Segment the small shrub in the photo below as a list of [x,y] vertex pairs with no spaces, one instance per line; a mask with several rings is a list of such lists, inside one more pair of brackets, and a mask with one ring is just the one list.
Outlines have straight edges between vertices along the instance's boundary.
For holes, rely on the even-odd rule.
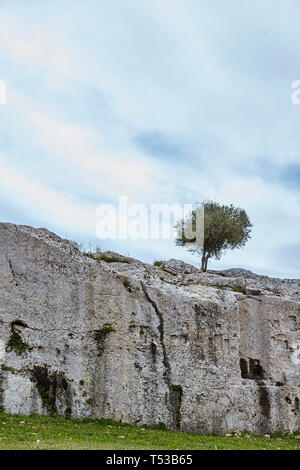
[[116,331],[114,329],[114,327],[112,323],[107,323],[103,325],[103,331],[106,333],[108,333],[112,331]]
[[94,254],[91,252],[83,252],[83,255],[89,258],[94,259],[95,259],[95,254]]
[[182,387],[179,385],[172,385],[173,390],[176,391],[182,392]]
[[132,288],[131,283],[128,277],[123,277],[122,280],[122,282],[125,288],[130,292],[132,292]]
[[154,264],[154,266],[161,268],[163,271],[165,268],[165,266],[163,261],[156,261],[152,264]]

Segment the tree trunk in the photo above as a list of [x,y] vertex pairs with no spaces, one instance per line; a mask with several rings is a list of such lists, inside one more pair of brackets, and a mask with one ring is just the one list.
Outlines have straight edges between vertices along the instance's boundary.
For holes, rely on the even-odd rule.
[[204,273],[207,269],[207,262],[209,257],[209,253],[204,252],[201,259],[201,268],[203,272],[204,270]]
[[210,256],[210,253],[204,252],[202,256],[201,263],[201,270],[204,272],[208,271],[207,270],[208,260]]
[[205,269],[205,252],[204,252],[201,259],[201,270],[204,271]]

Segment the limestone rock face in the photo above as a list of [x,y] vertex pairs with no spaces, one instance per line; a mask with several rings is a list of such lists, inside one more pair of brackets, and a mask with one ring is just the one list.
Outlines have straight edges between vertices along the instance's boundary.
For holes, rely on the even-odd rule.
[[109,263],[92,259],[82,255],[76,244],[62,239],[46,230],[0,223],[0,403],[7,412],[23,414],[37,413],[44,414],[58,413],[67,417],[86,417],[107,418],[135,424],[166,424],[169,428],[210,433],[225,433],[237,429],[259,433],[278,431],[288,432],[300,429],[300,280],[271,279],[242,270],[203,273],[192,266],[173,260],[156,267],[132,259]]

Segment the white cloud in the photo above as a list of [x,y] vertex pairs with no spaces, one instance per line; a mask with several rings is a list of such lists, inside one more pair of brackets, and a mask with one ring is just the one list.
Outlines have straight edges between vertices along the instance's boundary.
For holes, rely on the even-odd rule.
[[51,151],[54,157],[66,160],[70,166],[76,166],[79,171],[83,171],[85,175],[93,186],[97,186],[101,185],[101,190],[109,196],[115,196],[125,193],[132,197],[138,193],[141,197],[149,192],[154,186],[152,177],[157,170],[145,158],[141,159],[132,151],[130,155],[126,154],[126,150],[122,156],[115,155],[109,155],[102,150],[103,145],[101,141],[101,136],[95,134],[87,128],[80,126],[67,123],[60,121],[40,112],[29,112],[29,120],[35,127],[37,139],[42,146]]
[[6,160],[1,154],[0,159],[0,179],[1,191],[5,191],[11,201],[15,201],[21,207],[26,211],[32,211],[39,215],[40,220],[45,224],[50,223],[59,227],[87,234],[95,234],[97,221],[96,216],[96,208],[92,208],[86,205],[76,204],[71,197],[66,194],[44,186],[39,182],[27,179],[12,166],[6,163]]

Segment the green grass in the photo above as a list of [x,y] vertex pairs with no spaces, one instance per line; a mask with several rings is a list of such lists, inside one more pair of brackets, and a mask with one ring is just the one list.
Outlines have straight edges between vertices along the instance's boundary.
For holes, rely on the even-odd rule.
[[243,286],[234,286],[236,287],[232,287],[232,291],[241,293],[246,294],[248,293],[246,288]]
[[20,335],[15,329],[16,326],[27,327],[27,325],[23,322],[19,320],[15,320],[11,325],[11,334],[7,346],[11,352],[13,350],[15,351],[17,355],[21,356],[29,347],[29,345],[23,341]]
[[164,270],[164,262],[162,261],[156,261],[152,264],[154,264],[154,266],[159,267],[163,270]]
[[109,252],[105,253],[96,253],[96,254],[89,252],[83,252],[83,255],[87,257],[95,260],[99,262],[100,261],[104,261],[108,263],[112,263],[117,262],[130,264],[130,259],[127,257]]
[[110,450],[155,449],[201,450],[206,449],[218,450],[231,449],[263,449],[300,450],[300,441],[295,439],[294,435],[272,435],[270,439],[259,436],[244,437],[245,435],[237,437],[204,436],[194,433],[183,433],[144,426],[138,427],[106,420],[87,419],[83,420],[69,420],[59,417],[43,417],[35,415],[23,417],[16,415],[11,415],[0,412],[0,450],[41,449],[71,450],[106,449]]

